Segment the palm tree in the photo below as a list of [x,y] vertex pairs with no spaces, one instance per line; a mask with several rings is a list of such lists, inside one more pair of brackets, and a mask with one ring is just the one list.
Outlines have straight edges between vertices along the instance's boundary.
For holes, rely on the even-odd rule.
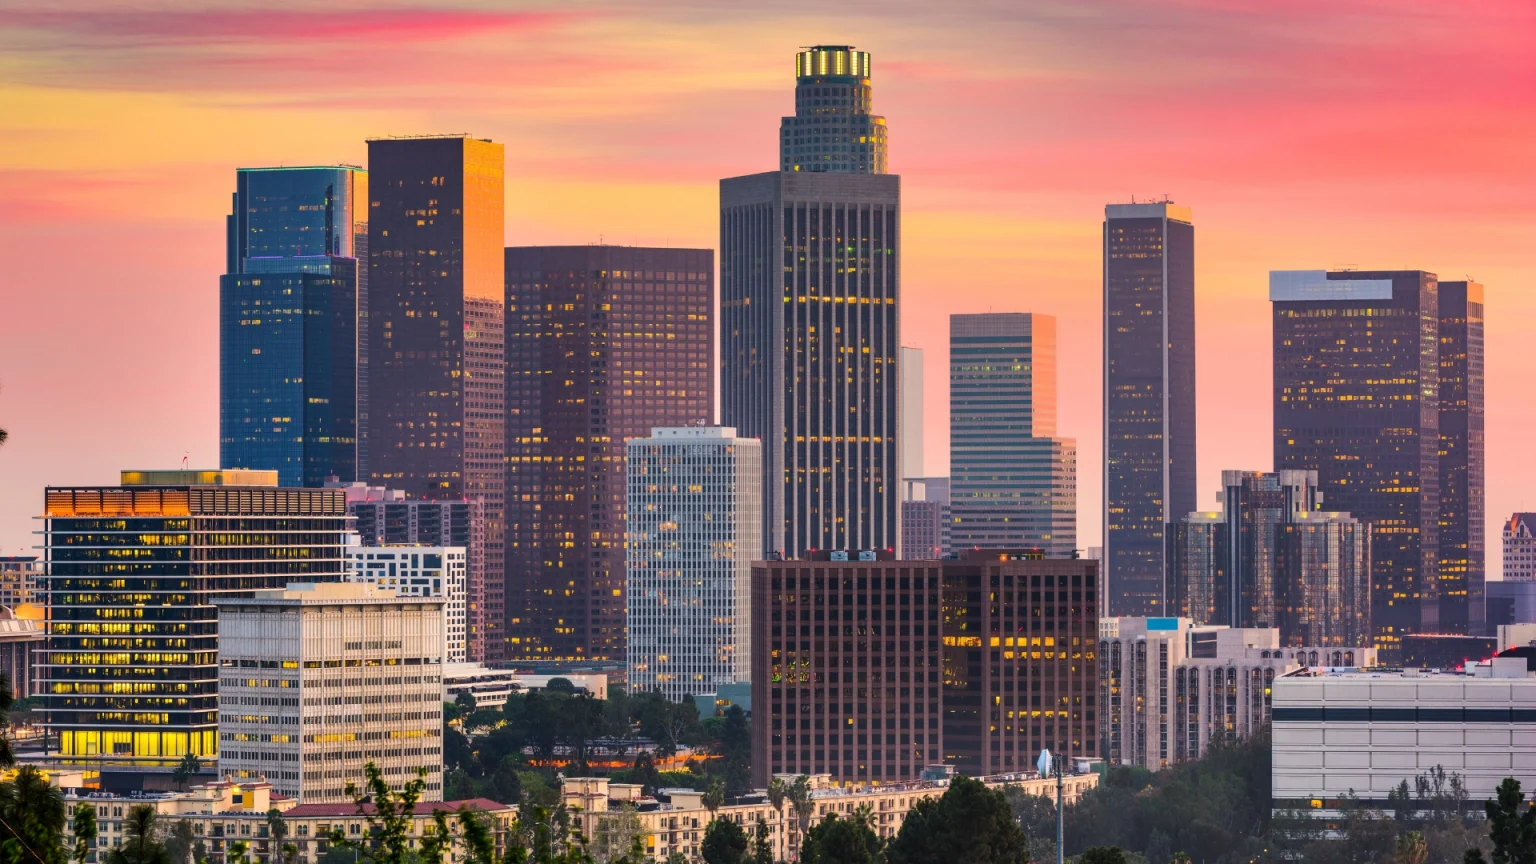
[[153,805],[143,804],[130,807],[123,824],[124,839],[121,845],[107,853],[104,864],[172,864],[168,850],[158,837],[158,815]]
[[[779,777],[775,777],[770,780],[767,791],[769,802],[777,814],[778,820],[782,826],[783,820],[783,813],[788,787],[786,783]],[[787,831],[780,830],[780,836],[787,836]]]
[[716,780],[710,784],[709,788],[701,797],[701,803],[710,814],[710,822],[714,821],[716,812],[724,804],[724,788],[720,781]]
[[808,830],[814,813],[814,803],[812,799],[810,781],[806,775],[798,775],[789,787],[787,796],[791,803],[792,811],[796,819],[800,836],[803,837]]
[[172,779],[184,789],[187,783],[202,770],[202,763],[196,754],[190,752],[185,754],[172,773]]
[[276,854],[270,854],[280,852],[288,835],[288,827],[280,811],[274,807],[267,811],[265,818],[269,831],[270,839],[268,843],[269,853],[268,861],[274,864],[278,859]]
[[1394,855],[1394,861],[1398,864],[1425,864],[1428,857],[1428,852],[1425,839],[1421,832],[1411,831],[1400,836],[1397,840]]
[[61,864],[67,859],[62,838],[68,820],[62,792],[50,784],[35,766],[23,765],[12,782],[0,783],[0,819],[4,827],[0,832],[0,858],[10,861],[28,861],[34,864]]

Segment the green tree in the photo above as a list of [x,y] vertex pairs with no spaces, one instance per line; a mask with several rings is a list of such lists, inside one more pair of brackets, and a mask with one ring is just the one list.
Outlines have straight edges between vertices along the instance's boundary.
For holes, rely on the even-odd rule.
[[570,679],[562,677],[556,677],[551,679],[546,683],[545,688],[553,693],[562,693],[568,695],[573,695],[578,691],[574,684]]
[[809,829],[811,819],[814,814],[814,802],[811,795],[811,788],[809,778],[805,775],[799,775],[790,783],[786,792],[786,796],[790,802],[792,814],[801,837],[805,836]]
[[106,854],[105,864],[172,864],[166,846],[158,840],[158,815],[153,805],[142,804],[129,807],[123,825],[123,843]]
[[246,841],[233,841],[229,846],[226,861],[230,864],[252,864],[249,854],[250,843]]
[[[769,802],[774,809],[781,824],[784,820],[784,808],[789,788],[782,778],[778,777],[771,778],[766,791]],[[786,836],[788,831],[781,831],[780,836]],[[776,850],[780,854],[775,857],[782,857],[782,850]]]
[[701,798],[701,804],[710,814],[711,821],[713,821],[718,810],[724,804],[725,796],[725,790],[723,785],[719,780],[712,782]]
[[727,792],[733,795],[746,793],[750,784],[750,750],[751,746],[749,721],[741,707],[733,705],[725,713],[721,738],[721,750]]
[[[94,807],[84,802],[79,802],[72,810],[71,829],[75,842],[73,857],[76,864],[84,864],[97,843],[98,824]],[[172,864],[182,864],[178,861]]]
[[642,751],[635,759],[629,782],[641,785],[644,794],[654,794],[660,785],[660,776],[655,764],[655,760],[649,752]]
[[1056,856],[1055,832],[1056,828],[1056,809],[1054,801],[1046,796],[1029,794],[1021,786],[1009,784],[1002,791],[1009,804],[1015,820],[1020,826],[1030,845],[1031,858],[1036,861],[1054,861]]
[[1428,857],[1428,850],[1423,833],[1416,831],[1411,831],[1403,834],[1397,838],[1393,859],[1396,864],[1425,864]]
[[1075,859],[1076,864],[1126,864],[1127,860],[1125,853],[1119,847],[1109,846],[1089,847]]
[[172,823],[170,833],[164,840],[169,860],[173,864],[194,864],[198,863],[197,849],[199,844],[190,821],[183,819],[177,819]]
[[172,780],[184,789],[190,780],[201,772],[202,766],[200,759],[196,754],[188,752],[180,761],[172,773]]
[[61,839],[68,819],[62,793],[50,785],[42,772],[32,765],[22,765],[13,780],[0,784],[0,859],[9,864],[63,864],[68,858]]
[[590,815],[591,832],[589,848],[598,862],[610,862],[626,858],[633,850],[636,840],[642,840],[645,835],[644,827],[635,809],[629,806],[622,806],[603,813],[595,813]]
[[700,853],[706,864],[744,864],[749,846],[747,835],[739,825],[728,819],[712,819],[706,828],[700,847]]
[[477,711],[479,707],[475,696],[467,690],[458,694],[455,698],[453,703],[457,710],[459,717],[467,717]]
[[766,821],[759,815],[754,828],[752,851],[749,860],[750,864],[774,864],[774,854],[771,839],[771,831]]
[[419,769],[417,778],[407,782],[397,793],[383,778],[382,773],[373,761],[365,765],[365,791],[359,791],[355,783],[348,781],[345,794],[354,800],[358,814],[364,818],[368,826],[364,841],[350,840],[339,825],[333,828],[329,839],[333,847],[355,852],[358,864],[414,864],[411,859],[410,840],[415,807],[425,786],[425,769]]
[[1029,843],[1014,818],[1007,799],[1002,792],[988,788],[978,780],[958,776],[941,797],[922,800],[909,812],[898,833],[886,849],[887,864],[942,864],[953,861],[964,861],[976,864],[1026,864],[1029,859]]
[[[1491,864],[1536,864],[1536,805],[1525,803],[1520,782],[1509,776],[1497,787],[1495,800],[1485,801],[1485,807],[1493,846]],[[1464,861],[1468,864],[1486,864],[1481,849],[1474,847],[1466,851]]]
[[14,753],[9,735],[5,730],[9,730],[10,722],[9,714],[15,702],[9,679],[4,674],[0,674],[0,766],[9,767],[15,764]]
[[[801,848],[800,859],[801,864],[876,864],[881,861],[882,842],[872,829],[867,818],[840,819],[836,814],[831,814],[808,831]],[[953,858],[946,860],[957,861],[963,859]]]

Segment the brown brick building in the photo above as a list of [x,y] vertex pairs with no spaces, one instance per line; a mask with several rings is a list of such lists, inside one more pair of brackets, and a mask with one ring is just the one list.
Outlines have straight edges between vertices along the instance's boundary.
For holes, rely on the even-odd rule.
[[753,568],[753,783],[763,786],[774,773],[830,774],[836,782],[891,782],[915,778],[927,764],[947,763],[972,776],[1030,769],[1041,747],[1072,756],[1097,757],[1096,668],[1098,569],[1095,561],[1040,558],[1037,552],[970,551],[964,559],[939,561],[829,560],[834,553],[819,553],[814,560],[759,562]]

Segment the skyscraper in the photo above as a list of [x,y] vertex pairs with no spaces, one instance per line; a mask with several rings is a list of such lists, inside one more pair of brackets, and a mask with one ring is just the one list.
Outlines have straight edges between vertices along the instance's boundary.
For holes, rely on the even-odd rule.
[[1107,205],[1104,227],[1104,555],[1110,616],[1155,616],[1163,614],[1165,603],[1165,527],[1196,508],[1194,230],[1189,208],[1165,203]]
[[764,543],[793,557],[808,549],[893,549],[898,545],[899,521],[899,177],[885,173],[883,122],[869,114],[870,63],[868,54],[843,46],[816,46],[797,58],[796,117],[785,119],[780,171],[721,180],[722,422],[764,442]]
[[280,485],[319,487],[330,473],[348,481],[356,477],[363,454],[358,430],[360,406],[366,405],[366,339],[359,331],[359,317],[366,301],[367,273],[358,267],[367,250],[367,174],[356,167],[325,167],[240,169],[227,226],[227,271],[220,284],[220,453],[222,465],[278,471]]
[[461,136],[369,140],[369,158],[372,175],[369,232],[369,482],[429,500],[481,499],[485,517],[485,660],[504,659],[504,383],[503,288],[504,155],[501,144]]
[[646,437],[654,427],[708,423],[713,411],[713,256],[711,250],[592,246],[505,248],[508,589],[509,658],[524,660],[625,659],[625,440]]
[[1437,276],[1423,271],[1278,271],[1270,273],[1274,360],[1273,407],[1275,468],[1316,471],[1329,505],[1372,525],[1372,616],[1375,644],[1386,663],[1397,663],[1403,635],[1439,631],[1440,414],[1439,347],[1441,326]]
[[1056,438],[1056,324],[1055,317],[1023,313],[953,314],[950,319],[950,485],[953,545],[959,549],[1038,548],[1050,557],[1072,557],[1076,546],[1075,439]]
[[338,490],[279,489],[274,471],[182,471],[124,471],[117,487],[49,487],[45,492],[44,539],[48,562],[47,663],[43,668],[47,732],[58,737],[60,759],[100,767],[173,766],[189,753],[207,759],[219,753],[219,622],[214,600],[290,583],[340,581],[347,520],[343,493]]
[[1438,286],[1439,329],[1439,458],[1440,480],[1439,557],[1440,631],[1471,636],[1484,634],[1484,590],[1486,565],[1484,428],[1483,285],[1468,281],[1439,281]]
[[740,438],[728,427],[656,428],[650,437],[629,439],[627,510],[628,686],[632,692],[661,691],[671,702],[716,691],[721,684],[748,682],[751,671],[750,608],[750,567],[761,551],[761,442]]
[[901,476],[903,480],[925,477],[924,423],[925,415],[924,384],[924,355],[921,349],[901,346],[899,353],[900,361],[900,425],[898,430]]

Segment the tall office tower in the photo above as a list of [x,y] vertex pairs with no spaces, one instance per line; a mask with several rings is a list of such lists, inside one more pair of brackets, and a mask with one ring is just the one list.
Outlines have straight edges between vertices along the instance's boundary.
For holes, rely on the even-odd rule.
[[[1097,756],[1097,562],[1042,558],[1032,550],[967,551],[962,559],[924,562],[891,561],[888,553],[817,552],[813,560],[758,562],[752,570],[753,698],[752,784],[762,787],[775,773],[828,774],[841,784],[912,780],[927,765],[942,761],[971,776],[1027,770],[1042,747],[1071,758]],[[815,623],[812,609],[825,618],[842,624]]]
[[781,170],[787,172],[812,172],[885,174],[887,170],[887,132],[885,118],[872,114],[871,57],[869,52],[855,51],[852,46],[816,46],[796,54],[796,116],[781,118]]
[[1386,663],[1397,663],[1403,635],[1439,632],[1439,355],[1440,319],[1437,276],[1423,271],[1274,271],[1270,278],[1274,345],[1273,406],[1275,468],[1316,471],[1329,505],[1372,525],[1372,622],[1375,644]]
[[400,546],[354,546],[347,546],[347,582],[374,584],[403,597],[431,597],[442,599],[444,653],[445,663],[464,663],[469,661],[467,646],[467,553],[465,547],[412,545]]
[[844,47],[822,45],[803,52],[797,60],[797,113],[780,148],[786,170],[721,180],[721,246],[722,422],[764,442],[764,550],[795,556],[809,549],[894,549],[899,544],[899,239],[900,177],[885,173],[883,122],[869,117],[869,57]]
[[1483,286],[1471,281],[1439,281],[1438,286],[1439,333],[1439,546],[1438,575],[1441,632],[1477,636],[1484,635],[1485,535],[1484,331]]
[[514,247],[505,249],[508,538],[508,601],[509,657],[524,661],[625,660],[625,441],[648,436],[654,427],[709,423],[713,412],[714,373],[713,256],[711,250],[594,246]]
[[104,768],[176,765],[187,752],[209,759],[218,753],[219,620],[213,601],[295,581],[324,582],[341,580],[347,519],[343,494],[333,489],[278,489],[276,471],[124,471],[118,487],[49,487],[45,492],[44,539],[48,566],[47,663],[44,667],[46,730],[58,738],[60,759]]
[[501,144],[460,136],[369,140],[371,190],[369,320],[371,361],[369,375],[369,481],[427,500],[481,500],[485,516],[484,653],[487,662],[506,659],[505,614],[504,502],[505,454],[503,295],[504,152]]
[[751,670],[750,611],[750,565],[761,553],[761,445],[758,440],[738,438],[730,427],[656,428],[648,438],[630,438],[627,447],[627,597],[628,601],[627,680],[631,692],[661,691],[671,702],[718,691],[719,685],[748,682]]
[[903,478],[901,512],[902,519],[901,560],[935,560],[944,558],[950,551],[951,528],[949,478],[945,477]]
[[1536,513],[1517,513],[1505,521],[1502,531],[1502,571],[1503,581],[1536,581]]
[[327,488],[341,488],[347,496],[347,513],[355,518],[354,526],[363,546],[387,546],[410,545],[461,547],[466,550],[465,602],[466,610],[466,648],[468,660],[485,663],[487,651],[487,633],[492,632],[487,607],[487,582],[501,583],[501,574],[486,574],[486,524],[483,499],[443,500],[408,500],[402,491],[369,486],[361,482],[346,484],[327,482]]
[[1019,313],[953,314],[950,320],[950,416],[952,544],[959,549],[1040,548],[1050,557],[1071,558],[1076,550],[1076,440],[1056,438],[1056,320],[1051,316]]
[[218,599],[221,636],[217,649],[220,721],[219,774],[238,782],[265,777],[277,791],[304,804],[354,802],[345,786],[366,783],[366,764],[377,764],[389,786],[398,790],[426,768],[424,799],[442,798],[443,599],[403,595],[368,584],[295,584]]
[[366,307],[367,273],[357,262],[367,257],[367,173],[355,167],[322,167],[239,169],[231,216],[227,217],[227,271],[220,281],[220,456],[222,465],[278,471],[280,485],[319,487],[330,473],[351,481],[367,457],[358,430],[367,403],[366,338],[358,325]]
[[1315,471],[1292,470],[1277,472],[1224,471],[1221,512],[1194,512],[1169,528],[1169,604],[1179,617],[1188,618],[1197,626],[1220,625],[1241,628],[1278,628],[1283,644],[1360,647],[1370,644],[1370,557],[1365,526],[1348,513],[1321,511],[1322,496]]
[[923,351],[917,348],[901,347],[899,351],[900,379],[900,426],[898,432],[901,474],[902,479],[925,477],[924,427],[925,412],[923,375],[924,367]]
[[1196,470],[1194,234],[1190,209],[1166,203],[1107,205],[1104,227],[1104,417],[1103,530],[1108,612],[1117,616],[1157,616],[1165,609],[1165,528],[1196,507]]

